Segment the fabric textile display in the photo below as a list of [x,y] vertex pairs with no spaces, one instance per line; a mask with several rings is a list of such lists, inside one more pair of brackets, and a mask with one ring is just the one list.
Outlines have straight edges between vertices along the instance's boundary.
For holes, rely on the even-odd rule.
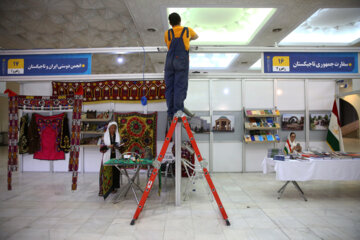
[[140,154],[143,159],[145,152],[145,148],[148,147],[151,149],[152,157],[157,155],[156,147],[157,125],[157,112],[149,114],[144,114],[136,112],[132,112],[130,113],[115,113],[115,120],[118,124],[121,139],[123,144],[122,148],[124,152],[136,152]]
[[28,153],[30,154],[34,154],[34,153],[39,151],[40,149],[40,137],[36,120],[35,114],[33,114],[31,118],[31,119],[28,130],[28,140],[29,138]]
[[24,154],[28,152],[29,144],[28,135],[28,131],[29,117],[26,113],[26,115],[22,116],[20,120],[20,129],[18,146],[19,148],[19,154]]
[[8,137],[9,141],[8,148],[8,176],[7,180],[8,186],[8,190],[12,190],[12,184],[11,186],[12,177],[12,173],[13,171],[17,171],[18,165],[18,154],[17,156],[18,148],[17,144],[18,134],[18,105],[17,96],[11,96],[13,97],[9,97],[9,124]]
[[81,85],[83,89],[82,94],[84,103],[114,102],[118,101],[125,102],[140,102],[142,97],[146,97],[148,101],[165,101],[165,82],[162,80],[134,81],[108,80],[107,81],[87,82],[52,82],[52,96],[59,96],[64,95],[69,96],[73,96],[80,88]]
[[34,159],[45,160],[65,160],[65,154],[60,148],[62,124],[64,116],[64,113],[52,116],[44,116],[34,113],[35,117],[38,128],[41,141],[40,150],[34,153]]
[[63,116],[61,127],[62,125],[60,140],[60,149],[66,153],[68,153],[69,152],[71,147],[70,140],[69,122],[68,119],[67,114],[64,114],[64,118]]
[[77,188],[77,184],[78,170],[79,162],[80,142],[81,124],[82,102],[82,96],[75,95],[73,105],[72,126],[71,136],[70,140],[71,144],[70,151],[69,167],[69,171],[73,171],[72,178],[72,190],[76,190]]
[[[30,109],[39,112],[43,109],[52,110],[53,108],[60,109],[69,109],[73,108],[73,115],[70,153],[71,157],[69,163],[69,171],[73,171],[73,180],[72,189],[76,190],[77,175],[79,151],[80,135],[80,124],[82,104],[82,96],[69,97],[63,96],[32,96],[19,95],[15,96],[9,96],[9,128],[8,135],[9,139],[8,156],[8,190],[12,190],[12,186],[11,184],[13,171],[17,171],[18,165],[18,109]],[[28,153],[34,153],[38,151],[40,147],[40,137],[38,132],[35,115],[33,113],[28,130],[28,139],[29,143],[28,148]]]

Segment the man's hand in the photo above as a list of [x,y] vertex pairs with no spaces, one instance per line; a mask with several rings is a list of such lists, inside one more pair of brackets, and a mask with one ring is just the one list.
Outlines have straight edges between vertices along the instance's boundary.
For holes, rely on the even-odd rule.
[[194,40],[198,39],[199,36],[197,34],[189,39],[191,40],[189,41]]

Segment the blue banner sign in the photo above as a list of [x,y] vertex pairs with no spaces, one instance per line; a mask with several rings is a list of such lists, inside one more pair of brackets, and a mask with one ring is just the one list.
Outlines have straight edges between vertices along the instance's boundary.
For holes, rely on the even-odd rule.
[[265,52],[264,55],[264,73],[358,73],[358,53],[304,53],[292,52],[288,53],[280,52]]
[[91,54],[56,54],[52,55],[6,55],[0,56],[1,60],[1,69],[0,76],[17,76],[40,75],[66,75],[87,74],[91,74]]

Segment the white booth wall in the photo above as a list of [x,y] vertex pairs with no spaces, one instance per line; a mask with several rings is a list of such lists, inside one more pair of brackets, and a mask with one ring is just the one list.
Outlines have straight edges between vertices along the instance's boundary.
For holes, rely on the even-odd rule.
[[[275,79],[229,79],[225,80],[215,79],[190,79],[187,97],[185,104],[187,108],[201,116],[226,115],[235,115],[235,131],[230,133],[220,133],[212,132],[208,134],[194,134],[202,156],[209,161],[209,169],[214,172],[246,172],[261,171],[261,162],[266,155],[268,148],[278,147],[282,148],[288,132],[279,131],[282,143],[272,144],[267,143],[261,144],[244,144],[243,140],[244,128],[244,118],[243,109],[268,109],[277,106],[281,113],[305,113],[307,105],[310,112],[330,112],[334,101],[336,84],[334,80]],[[66,172],[68,167],[68,153],[65,161],[57,161],[53,163],[32,159],[32,155],[23,155],[22,166],[22,171],[45,171]],[[79,172],[99,172],[102,153],[95,147],[83,147],[80,153]],[[124,103],[104,103],[100,104],[84,104],[83,111],[92,110],[103,111],[112,110],[116,112],[130,112],[134,111],[143,112],[145,108],[139,103],[134,104]],[[166,113],[166,102],[149,103],[147,107],[148,112],[158,111],[157,153],[159,153],[165,137]],[[20,93],[24,95],[34,95],[51,96],[51,82],[21,83]],[[329,150],[325,140],[327,131],[309,131],[309,146]],[[305,130],[297,133],[299,142],[305,147]],[[183,140],[188,139],[184,130],[183,132]],[[310,128],[306,124],[304,128]]]

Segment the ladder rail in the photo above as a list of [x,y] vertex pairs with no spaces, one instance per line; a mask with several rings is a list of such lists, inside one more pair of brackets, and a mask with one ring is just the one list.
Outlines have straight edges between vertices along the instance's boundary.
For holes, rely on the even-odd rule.
[[[134,225],[140,214],[145,204],[149,194],[151,190],[156,177],[159,171],[161,163],[164,157],[169,144],[174,132],[176,124],[178,123],[179,117],[175,116],[172,121],[170,128],[166,136],[165,141],[162,147],[159,155],[154,162],[154,167],[149,180],[136,210],[132,220],[130,224]],[[228,227],[230,224],[227,214],[223,206],[219,196],[209,174],[208,170],[203,163],[202,164],[203,159],[200,152],[192,132],[188,120],[184,114],[181,118],[193,148],[195,152],[204,174],[211,191],[218,205],[220,211]]]

